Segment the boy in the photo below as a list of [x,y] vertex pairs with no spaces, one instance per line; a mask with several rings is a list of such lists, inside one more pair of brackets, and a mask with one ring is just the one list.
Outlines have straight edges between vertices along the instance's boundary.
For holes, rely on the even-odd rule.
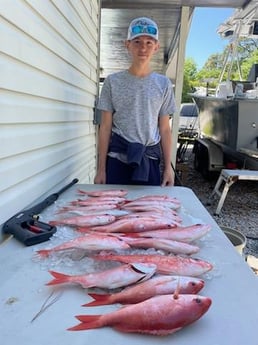
[[[102,112],[98,146],[99,152],[97,173],[93,183],[104,184],[121,184],[160,185],[165,186],[174,184],[173,173],[171,166],[171,132],[169,122],[169,117],[175,110],[174,96],[171,82],[166,76],[152,72],[150,65],[152,56],[159,50],[158,31],[158,25],[149,18],[143,17],[134,19],[129,25],[127,38],[125,45],[132,59],[131,64],[128,70],[112,74],[107,77],[102,88],[98,107]],[[162,159],[163,176],[161,176],[160,163]]]

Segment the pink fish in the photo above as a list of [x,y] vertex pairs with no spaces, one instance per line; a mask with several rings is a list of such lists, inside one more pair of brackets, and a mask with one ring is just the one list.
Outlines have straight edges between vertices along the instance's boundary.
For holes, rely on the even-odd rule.
[[101,197],[105,196],[120,197],[124,197],[128,192],[128,191],[124,189],[120,189],[102,190],[90,191],[86,191],[79,189],[78,188],[78,192],[81,194],[87,195],[93,197]]
[[[179,225],[177,221],[173,219],[168,219],[157,217],[131,217],[133,218],[128,218],[116,220],[113,224],[109,224],[104,226],[91,226],[91,230],[95,231],[108,232],[112,233],[113,232],[120,232],[124,233],[129,232],[138,232],[151,230],[158,229],[167,229],[172,228]],[[77,229],[83,232],[83,228]]]
[[62,225],[73,226],[73,227],[77,226],[86,227],[90,227],[100,225],[104,225],[109,224],[115,221],[116,217],[113,215],[106,214],[103,214],[99,215],[88,215],[65,218],[58,220],[49,221],[49,224],[54,225]]
[[[176,223],[180,223],[182,222],[182,218],[177,214],[175,214],[172,212],[166,212],[158,210],[147,211],[137,212],[131,212],[130,210],[126,211],[124,208],[124,212],[128,212],[128,214],[127,214],[122,217],[123,221],[125,219],[140,218],[144,218],[148,217],[152,219],[163,219],[175,221]],[[120,209],[120,211],[123,211],[123,209]]]
[[168,196],[169,195],[147,195],[140,197],[130,201],[133,201],[131,202],[138,201],[143,201],[141,200],[148,201],[168,201],[179,204],[180,205],[181,203],[177,198]]
[[130,245],[132,247],[148,249],[149,248],[153,248],[158,250],[162,250],[175,254],[181,254],[190,255],[198,252],[199,251],[199,247],[191,244],[178,241],[168,240],[170,239],[154,238],[136,238],[121,236],[120,238]]
[[85,199],[78,199],[73,201],[83,201],[91,203],[108,202],[123,203],[127,200],[123,197],[117,196],[104,196],[100,197],[88,197]]
[[173,209],[177,209],[180,208],[180,204],[179,204],[176,202],[168,200],[133,200],[133,201],[126,203],[122,206],[123,208],[128,209],[132,208],[133,210],[137,205],[137,207],[142,206],[142,207],[147,206],[160,207],[165,207]]
[[177,256],[169,256],[156,254],[152,254],[118,255],[111,253],[100,252],[102,253],[92,256],[99,260],[105,260],[117,261],[125,263],[133,263],[137,262],[146,263],[151,263],[157,265],[157,273],[164,274],[179,275],[194,276],[198,276],[205,273],[213,268],[212,264],[203,260],[198,259],[194,258]]
[[125,306],[118,310],[106,314],[98,315],[79,315],[75,317],[81,322],[77,325],[68,329],[73,331],[99,328],[108,326],[122,332],[126,332],[143,333],[155,335],[167,335],[177,331],[201,318],[208,310],[212,302],[210,298],[197,295],[186,294],[177,296],[169,295],[164,295],[156,296],[139,303]]
[[128,206],[124,208],[125,205],[120,205],[120,208],[125,209],[131,212],[144,212],[148,211],[153,212],[164,212],[167,214],[171,214],[178,215],[177,211],[168,207],[164,205],[153,205],[151,204],[149,205],[145,203],[141,205],[128,205]]
[[64,213],[76,210],[81,211],[86,213],[97,212],[97,211],[100,212],[101,210],[101,214],[106,214],[106,211],[118,209],[116,204],[105,204],[107,205],[99,204],[94,204],[92,205],[86,205],[88,206],[82,205],[78,205],[66,206],[59,209],[56,213]]
[[112,207],[107,207],[105,206],[103,210],[103,205],[100,206],[102,207],[90,207],[72,206],[64,207],[60,209],[55,214],[70,213],[82,216],[89,215],[93,216],[105,214],[106,215],[113,215],[117,218],[123,216],[128,215],[129,212],[124,210],[117,209],[115,205],[107,205]]
[[85,206],[102,205],[109,205],[111,204],[118,205],[122,203],[123,203],[124,198],[116,197],[118,198],[92,198],[86,199],[81,200],[83,199],[74,200],[70,202],[70,205],[77,206]]
[[129,304],[138,303],[145,300],[157,295],[171,294],[175,293],[177,289],[180,291],[180,294],[196,294],[202,289],[204,285],[204,281],[198,278],[183,276],[160,275],[162,276],[153,276],[151,279],[130,287],[128,287],[119,292],[111,294],[102,294],[88,293],[95,300],[84,305],[85,306],[94,306],[112,304],[116,303]]
[[186,226],[185,227],[179,226],[169,229],[158,229],[151,231],[147,231],[135,233],[130,233],[132,234],[127,233],[127,236],[138,237],[162,238],[183,242],[189,243],[198,239],[202,237],[207,234],[210,230],[212,226],[205,224],[194,224],[196,225]]
[[46,257],[55,252],[67,250],[72,249],[81,249],[89,251],[104,250],[110,250],[127,249],[131,247],[128,244],[122,240],[113,236],[109,236],[105,234],[97,234],[93,233],[95,234],[90,234],[79,237],[76,238],[52,248],[39,250],[37,252],[38,255],[42,257]]
[[108,289],[113,289],[123,287],[134,283],[143,281],[148,279],[154,274],[156,270],[156,266],[152,264],[147,264],[136,263],[132,264],[128,264],[124,265],[114,268],[99,272],[82,275],[70,275],[59,273],[60,272],[49,271],[54,278],[54,279],[47,283],[46,285],[67,284],[78,284],[85,288],[90,288],[94,287]]

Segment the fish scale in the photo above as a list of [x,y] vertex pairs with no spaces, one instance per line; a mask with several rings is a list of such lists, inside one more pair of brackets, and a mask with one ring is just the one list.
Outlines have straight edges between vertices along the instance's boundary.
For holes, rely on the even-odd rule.
[[167,335],[173,333],[194,322],[201,318],[208,310],[212,302],[210,298],[197,295],[185,294],[187,295],[178,295],[174,297],[171,295],[166,295],[156,296],[142,302],[136,304],[125,306],[120,309],[110,313],[99,315],[77,315],[76,317],[80,322],[79,324],[68,329],[72,331],[86,330],[108,326],[122,332],[145,333],[155,335]]
[[173,256],[169,256],[156,254],[126,255],[118,255],[111,253],[100,252],[92,257],[98,260],[105,260],[116,261],[126,263],[133,263],[137,262],[146,263],[154,263],[157,267],[157,273],[164,274],[179,275],[194,276],[198,276],[203,274],[209,271],[213,268],[212,264],[206,261],[194,258],[189,257]]

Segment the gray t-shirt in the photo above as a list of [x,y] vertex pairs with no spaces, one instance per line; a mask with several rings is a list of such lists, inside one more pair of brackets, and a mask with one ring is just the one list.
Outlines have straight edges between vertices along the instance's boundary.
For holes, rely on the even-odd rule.
[[156,73],[152,73],[145,77],[137,77],[131,74],[127,71],[122,71],[110,75],[106,78],[102,88],[100,98],[98,104],[98,109],[113,112],[113,124],[112,131],[121,136],[129,142],[137,142],[147,146],[157,144],[160,140],[160,136],[158,126],[158,120],[159,116],[174,114],[175,106],[174,95],[171,82],[166,76]]

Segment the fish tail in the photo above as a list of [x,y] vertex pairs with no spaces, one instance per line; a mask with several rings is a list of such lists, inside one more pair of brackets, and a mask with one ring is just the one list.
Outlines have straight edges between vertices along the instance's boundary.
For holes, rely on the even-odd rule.
[[51,220],[53,221],[49,221],[48,224],[52,226],[60,225],[60,223],[61,222],[57,221]]
[[111,300],[111,295],[107,294],[102,294],[104,295],[99,294],[89,293],[88,295],[94,299],[94,301],[81,305],[83,306],[87,306],[88,307],[93,306],[106,305],[114,303]]
[[83,233],[87,233],[91,231],[92,231],[92,227],[86,227],[76,226],[75,229],[79,232]]
[[80,321],[81,321],[79,324],[70,328],[68,328],[68,330],[73,331],[85,330],[98,328],[102,327],[100,320],[101,315],[79,315],[75,317]]
[[36,252],[38,256],[42,257],[45,258],[43,257],[48,257],[51,251],[52,250],[46,249],[41,249],[43,250],[39,250]]
[[45,285],[53,285],[65,283],[69,281],[70,280],[70,276],[68,275],[53,271],[49,271],[49,273],[55,278],[53,279]]

